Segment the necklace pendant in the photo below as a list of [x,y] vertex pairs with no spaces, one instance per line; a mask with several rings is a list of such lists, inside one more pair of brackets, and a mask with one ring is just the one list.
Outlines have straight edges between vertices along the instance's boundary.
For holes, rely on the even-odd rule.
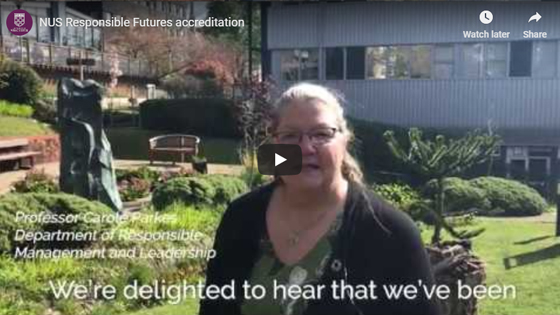
[[290,236],[289,241],[289,243],[292,247],[297,245],[299,242],[299,235],[295,233],[294,233]]

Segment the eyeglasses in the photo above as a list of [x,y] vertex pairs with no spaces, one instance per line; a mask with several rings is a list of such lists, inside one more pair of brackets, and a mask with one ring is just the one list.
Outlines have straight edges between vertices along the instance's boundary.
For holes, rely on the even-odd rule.
[[324,127],[320,128],[316,128],[306,132],[298,131],[282,131],[273,133],[273,136],[278,143],[285,144],[298,144],[302,141],[304,134],[308,137],[311,144],[316,145],[322,145],[327,143],[331,141],[340,130],[334,127]]

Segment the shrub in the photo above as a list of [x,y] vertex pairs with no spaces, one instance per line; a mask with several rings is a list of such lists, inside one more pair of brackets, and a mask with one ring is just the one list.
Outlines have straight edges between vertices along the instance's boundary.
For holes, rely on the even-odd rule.
[[58,184],[55,180],[55,178],[47,174],[46,174],[44,170],[32,170],[26,173],[25,179],[18,181],[13,184],[12,189],[14,192],[23,193],[33,192],[34,193],[51,193],[58,192],[59,190]]
[[[99,202],[89,200],[73,195],[62,193],[27,193],[23,194],[15,193],[11,193],[0,198],[0,254],[5,253],[10,253],[17,247],[23,247],[27,245],[24,241],[16,242],[14,237],[17,229],[21,229],[28,232],[39,231],[78,231],[82,232],[97,231],[101,232],[111,227],[112,223],[98,222],[92,222],[80,214],[87,213],[96,216],[110,215],[113,213],[111,209]],[[52,223],[21,221],[16,221],[17,212],[30,215],[51,214],[78,215],[75,223],[60,223],[56,222]],[[88,245],[87,241],[76,244],[70,244],[65,242],[47,243],[39,243],[35,245],[38,247],[52,248],[70,245]]]
[[[445,189],[445,197],[444,195],[445,209],[448,212],[460,212],[472,209],[477,209],[483,213],[487,212],[491,207],[490,203],[486,197],[484,190],[472,185],[469,181],[454,177],[444,179]],[[434,201],[437,190],[437,181],[431,180],[425,185],[423,194]]]
[[0,87],[0,99],[4,99],[15,103],[26,104],[36,104],[41,94],[42,81],[36,72],[32,68],[11,60],[3,60],[0,64],[0,71],[3,75],[2,79],[6,84]]
[[139,178],[132,178],[129,180],[125,180],[119,183],[119,192],[121,197],[123,201],[130,201],[142,198],[148,196],[150,192],[151,184],[149,181]]
[[201,95],[206,96],[214,96],[223,94],[223,90],[215,80],[211,78],[198,78],[191,75],[178,74],[174,74],[165,77],[162,81],[162,89],[169,93],[175,98],[182,98]]
[[202,98],[200,99],[158,99],[146,101],[140,104],[140,118],[142,127],[146,129],[155,130],[162,130],[168,132],[181,132],[207,136],[231,138],[240,137],[240,133],[237,129],[233,113],[233,106],[232,101],[224,99],[214,98]]
[[398,208],[407,211],[411,204],[412,204],[420,199],[419,193],[408,185],[404,184],[392,183],[394,184],[389,184],[375,185],[372,187],[373,191],[377,193],[382,197],[394,205]]
[[34,106],[33,118],[42,122],[52,124],[56,124],[57,120],[57,110],[55,102],[52,100],[38,100]]
[[495,214],[503,214],[511,216],[523,216],[538,215],[543,213],[547,207],[547,203],[535,189],[516,181],[497,177],[480,177],[470,180],[471,185],[483,190],[490,203],[492,210]]
[[258,169],[257,152],[249,150],[240,150],[239,153],[240,160],[243,168],[240,178],[245,182],[247,186],[253,188],[264,184],[268,182],[272,179],[272,176],[264,175],[259,172]]
[[226,204],[230,202],[234,199],[241,194],[246,192],[248,188],[247,184],[240,178],[232,176],[222,175],[206,175],[201,177],[210,182],[215,189],[216,193],[213,199],[213,204]]
[[199,177],[177,177],[171,179],[164,183],[157,186],[153,192],[152,198],[152,202],[156,210],[162,210],[166,207],[176,202],[183,203],[187,205],[195,205],[212,204],[216,194],[216,190],[209,181]]
[[3,100],[0,100],[0,115],[9,116],[28,118],[32,116],[34,111],[32,107],[28,105],[23,105]]
[[123,170],[121,169],[117,169],[116,172],[117,181],[122,181],[124,180],[129,181],[135,178],[144,180],[150,183],[154,183],[158,181],[161,176],[161,173],[146,166],[141,167],[136,169],[127,169]]

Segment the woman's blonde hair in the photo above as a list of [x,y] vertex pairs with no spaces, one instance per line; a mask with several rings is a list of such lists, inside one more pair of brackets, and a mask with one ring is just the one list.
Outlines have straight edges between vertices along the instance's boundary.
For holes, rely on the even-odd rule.
[[336,113],[337,117],[338,128],[340,128],[341,133],[347,137],[348,143],[342,165],[342,174],[345,179],[361,184],[363,183],[363,174],[358,163],[349,151],[349,144],[354,140],[354,133],[349,129],[348,124],[344,116],[344,111],[341,104],[343,99],[339,94],[323,86],[309,83],[299,83],[292,86],[284,92],[276,102],[272,114],[272,120],[271,129],[275,131],[278,126],[282,109],[295,102],[310,102],[317,101],[331,108]]

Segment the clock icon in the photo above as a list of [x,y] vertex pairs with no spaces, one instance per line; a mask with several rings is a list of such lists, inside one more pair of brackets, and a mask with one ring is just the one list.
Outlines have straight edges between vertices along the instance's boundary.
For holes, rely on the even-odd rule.
[[483,11],[482,11],[479,16],[480,21],[484,24],[488,24],[492,22],[493,18],[493,15],[491,11],[487,10]]

